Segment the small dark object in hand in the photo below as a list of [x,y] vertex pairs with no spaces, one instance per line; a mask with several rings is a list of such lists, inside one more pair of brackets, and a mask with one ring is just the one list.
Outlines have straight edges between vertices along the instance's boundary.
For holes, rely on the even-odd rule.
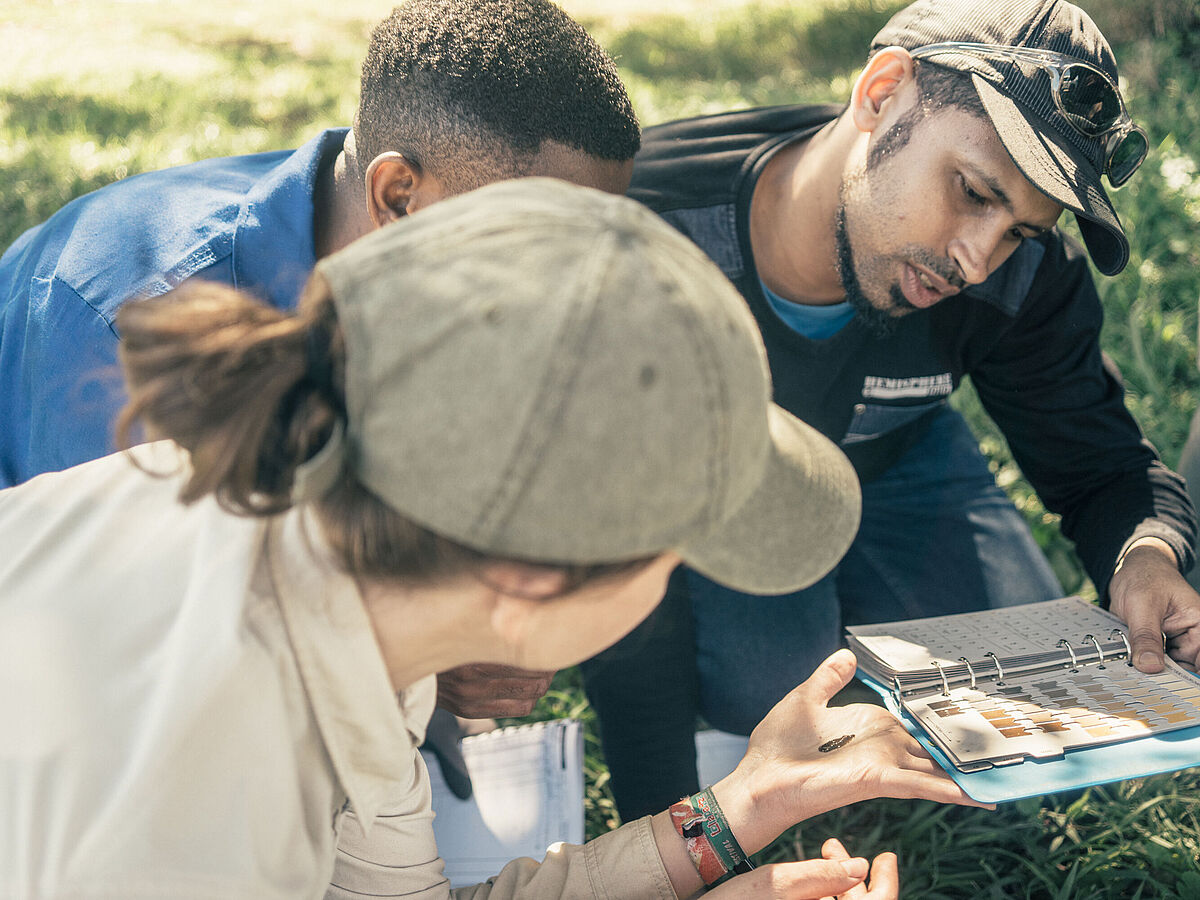
[[836,750],[846,745],[854,738],[854,734],[846,734],[821,744],[818,748],[818,752],[827,753]]

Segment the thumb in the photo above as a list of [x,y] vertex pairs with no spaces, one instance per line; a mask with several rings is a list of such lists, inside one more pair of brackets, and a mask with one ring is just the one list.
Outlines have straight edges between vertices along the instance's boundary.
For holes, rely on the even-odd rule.
[[812,700],[823,706],[827,704],[839,691],[847,685],[854,676],[857,662],[853,653],[847,649],[840,649],[824,660],[807,680],[798,688],[808,694]]
[[869,866],[864,858],[837,860],[811,860],[766,865],[732,879],[706,894],[713,900],[746,900],[751,897],[766,900],[817,900],[849,891],[866,879]]
[[1161,629],[1161,616],[1156,609],[1142,605],[1131,607],[1126,621],[1132,654],[1131,662],[1141,671],[1152,674],[1162,671],[1164,667],[1163,657],[1164,651],[1163,637]]

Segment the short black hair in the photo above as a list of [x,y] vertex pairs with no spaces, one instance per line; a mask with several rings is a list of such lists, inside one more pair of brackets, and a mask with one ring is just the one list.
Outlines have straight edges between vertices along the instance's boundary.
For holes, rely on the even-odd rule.
[[952,107],[977,117],[987,119],[988,115],[976,90],[969,72],[951,68],[922,60],[913,60],[914,74],[919,93],[921,105],[930,111]]
[[969,73],[920,60],[913,60],[914,76],[918,92],[918,101],[897,120],[874,144],[868,154],[867,164],[872,167],[906,145],[918,123],[940,110],[953,108],[986,121],[990,119],[974,86]]
[[634,110],[612,60],[577,22],[548,0],[408,0],[374,29],[362,69],[360,103],[354,126],[359,158],[363,165],[383,151],[396,151],[467,190],[500,176],[525,174],[524,166],[546,141],[553,141],[605,160],[631,160],[640,146],[640,131]]

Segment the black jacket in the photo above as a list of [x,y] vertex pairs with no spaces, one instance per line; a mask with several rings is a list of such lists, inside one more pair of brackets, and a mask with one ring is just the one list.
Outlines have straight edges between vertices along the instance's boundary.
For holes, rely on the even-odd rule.
[[893,333],[881,339],[855,320],[833,337],[818,341],[803,338],[778,318],[764,297],[749,245],[749,210],[754,186],[767,160],[780,147],[809,135],[842,112],[839,107],[803,105],[755,109],[676,122],[646,129],[630,192],[703,248],[742,292],[759,323],[771,365],[776,401],[841,445],[864,481],[879,475],[916,441],[929,414],[943,405],[965,375],[969,375],[985,407],[1006,437],[1016,460],[1048,509],[1062,515],[1062,530],[1072,541],[1102,597],[1122,548],[1133,538],[1159,536],[1173,548],[1185,572],[1192,564],[1196,522],[1182,479],[1164,466],[1125,407],[1121,385],[1104,364],[1099,343],[1103,312],[1082,248],[1057,230],[1024,243],[986,282],[899,320]]

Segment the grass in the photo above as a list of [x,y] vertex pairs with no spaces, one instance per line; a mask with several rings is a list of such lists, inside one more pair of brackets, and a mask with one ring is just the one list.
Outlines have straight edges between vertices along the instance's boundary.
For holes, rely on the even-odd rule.
[[[356,102],[357,68],[369,28],[391,8],[380,0],[261,2],[159,0],[60,0],[44,3],[0,2],[0,249],[73,197],[134,173],[212,156],[295,146],[322,127],[349,123]],[[812,856],[826,836],[837,835],[856,853],[899,852],[906,898],[1200,898],[1200,775],[1191,771],[1012,804],[990,812],[884,800],[839,810],[792,830],[760,855],[765,861]],[[1200,20],[1195,0],[1083,0],[1083,5],[1118,44],[1127,96],[1155,149],[1142,172],[1114,198],[1134,248],[1129,269],[1115,279],[1097,278],[1108,315],[1103,343],[1125,377],[1129,406],[1170,465],[1176,463],[1197,398],[1197,304],[1200,292]],[[868,39],[898,4],[887,0],[818,0],[814,2],[567,0],[565,5],[616,55],[643,124],[739,106],[845,98]],[[1071,548],[1014,465],[1002,440],[967,388],[958,397],[992,461],[998,479],[1022,509],[1068,590],[1091,591]],[[566,671],[539,706],[538,717],[576,715],[588,725],[588,832],[593,836],[617,824],[593,722],[575,671]]]

